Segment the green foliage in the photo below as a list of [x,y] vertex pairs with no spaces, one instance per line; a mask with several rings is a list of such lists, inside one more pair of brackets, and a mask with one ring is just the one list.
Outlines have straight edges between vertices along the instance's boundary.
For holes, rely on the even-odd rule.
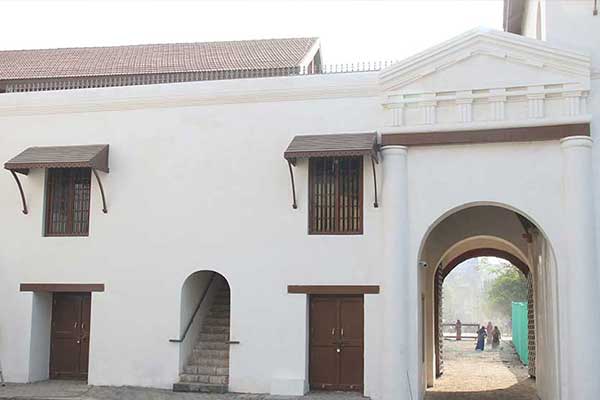
[[485,269],[491,274],[492,278],[486,286],[485,290],[486,308],[507,318],[510,318],[512,310],[512,302],[526,302],[528,291],[527,279],[517,268],[508,263],[501,265],[491,265],[483,261],[480,266]]

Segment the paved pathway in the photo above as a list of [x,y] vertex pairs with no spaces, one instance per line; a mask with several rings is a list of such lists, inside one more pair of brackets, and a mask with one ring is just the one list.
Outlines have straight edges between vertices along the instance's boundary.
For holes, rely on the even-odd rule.
[[[535,383],[527,377],[527,368],[522,366],[510,343],[503,343],[500,350],[487,350],[483,353],[474,351],[474,341],[455,342],[445,341],[445,373],[427,393],[426,400],[537,400],[535,393]],[[304,397],[291,397],[271,396],[263,394],[208,394],[174,393],[172,391],[131,387],[115,387],[89,386],[80,382],[58,381],[47,381],[33,384],[9,384],[5,387],[0,387],[0,400],[175,400],[264,400],[287,399],[318,400],[361,400],[361,395],[349,393],[312,393]]]
[[312,393],[303,397],[272,396],[264,394],[211,394],[189,393],[177,393],[167,390],[151,389],[135,387],[121,387],[89,386],[81,382],[65,381],[47,381],[31,384],[9,384],[5,387],[0,387],[0,400],[23,400],[282,400],[291,399],[314,400],[363,400],[361,395],[350,393]]
[[472,340],[459,342],[451,341],[444,341],[445,363],[444,374],[427,393],[426,400],[537,400],[535,389],[535,381],[528,378],[527,367],[522,365],[511,343],[506,341],[502,343],[499,350],[486,349],[483,353],[474,351],[475,344]]

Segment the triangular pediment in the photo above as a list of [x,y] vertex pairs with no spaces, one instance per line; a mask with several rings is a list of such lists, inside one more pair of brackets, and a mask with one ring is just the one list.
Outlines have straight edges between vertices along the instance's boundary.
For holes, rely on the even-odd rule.
[[395,64],[381,71],[379,77],[381,87],[385,92],[408,93],[418,93],[484,89],[557,84],[575,84],[582,89],[589,88],[591,63],[589,56],[551,46],[544,42],[509,33],[486,29],[478,28]]

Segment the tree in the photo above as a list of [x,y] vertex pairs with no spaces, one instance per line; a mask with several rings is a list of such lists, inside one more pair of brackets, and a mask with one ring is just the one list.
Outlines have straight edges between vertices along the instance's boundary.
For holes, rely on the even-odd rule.
[[492,266],[484,262],[481,267],[485,269],[490,273],[491,278],[485,288],[487,306],[490,310],[499,314],[509,319],[512,312],[512,302],[523,302],[527,301],[528,295],[528,289],[527,280],[524,274],[515,267],[508,263]]

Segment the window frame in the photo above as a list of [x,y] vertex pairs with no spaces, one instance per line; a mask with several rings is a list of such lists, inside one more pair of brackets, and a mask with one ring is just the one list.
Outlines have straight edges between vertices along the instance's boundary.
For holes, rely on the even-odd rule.
[[[91,216],[91,179],[92,172],[91,168],[81,167],[83,168],[49,168],[46,170],[45,185],[44,218],[44,237],[88,237],[89,235]],[[53,200],[50,186],[51,174],[58,170],[69,170],[69,193],[67,201],[69,202],[67,220],[67,227],[71,226],[67,233],[53,233],[50,228],[51,222]],[[75,192],[73,175],[74,171],[72,170],[81,170],[89,174],[89,182],[87,190],[88,191],[87,200],[87,223],[87,228],[85,232],[73,232],[74,220],[74,204]]]
[[[340,235],[344,236],[351,235],[362,235],[364,232],[364,156],[360,155],[358,156],[355,155],[351,156],[339,156],[309,157],[308,176],[308,235]],[[336,230],[323,232],[314,229],[313,215],[314,211],[313,203],[315,184],[314,179],[315,175],[313,169],[313,164],[315,159],[322,159],[324,158],[337,160],[344,159],[354,159],[359,160],[358,185],[358,191],[359,229],[352,231],[344,231],[339,229],[339,217],[335,217]],[[335,212],[339,216],[340,204],[340,188],[339,169],[336,173],[335,190]]]

